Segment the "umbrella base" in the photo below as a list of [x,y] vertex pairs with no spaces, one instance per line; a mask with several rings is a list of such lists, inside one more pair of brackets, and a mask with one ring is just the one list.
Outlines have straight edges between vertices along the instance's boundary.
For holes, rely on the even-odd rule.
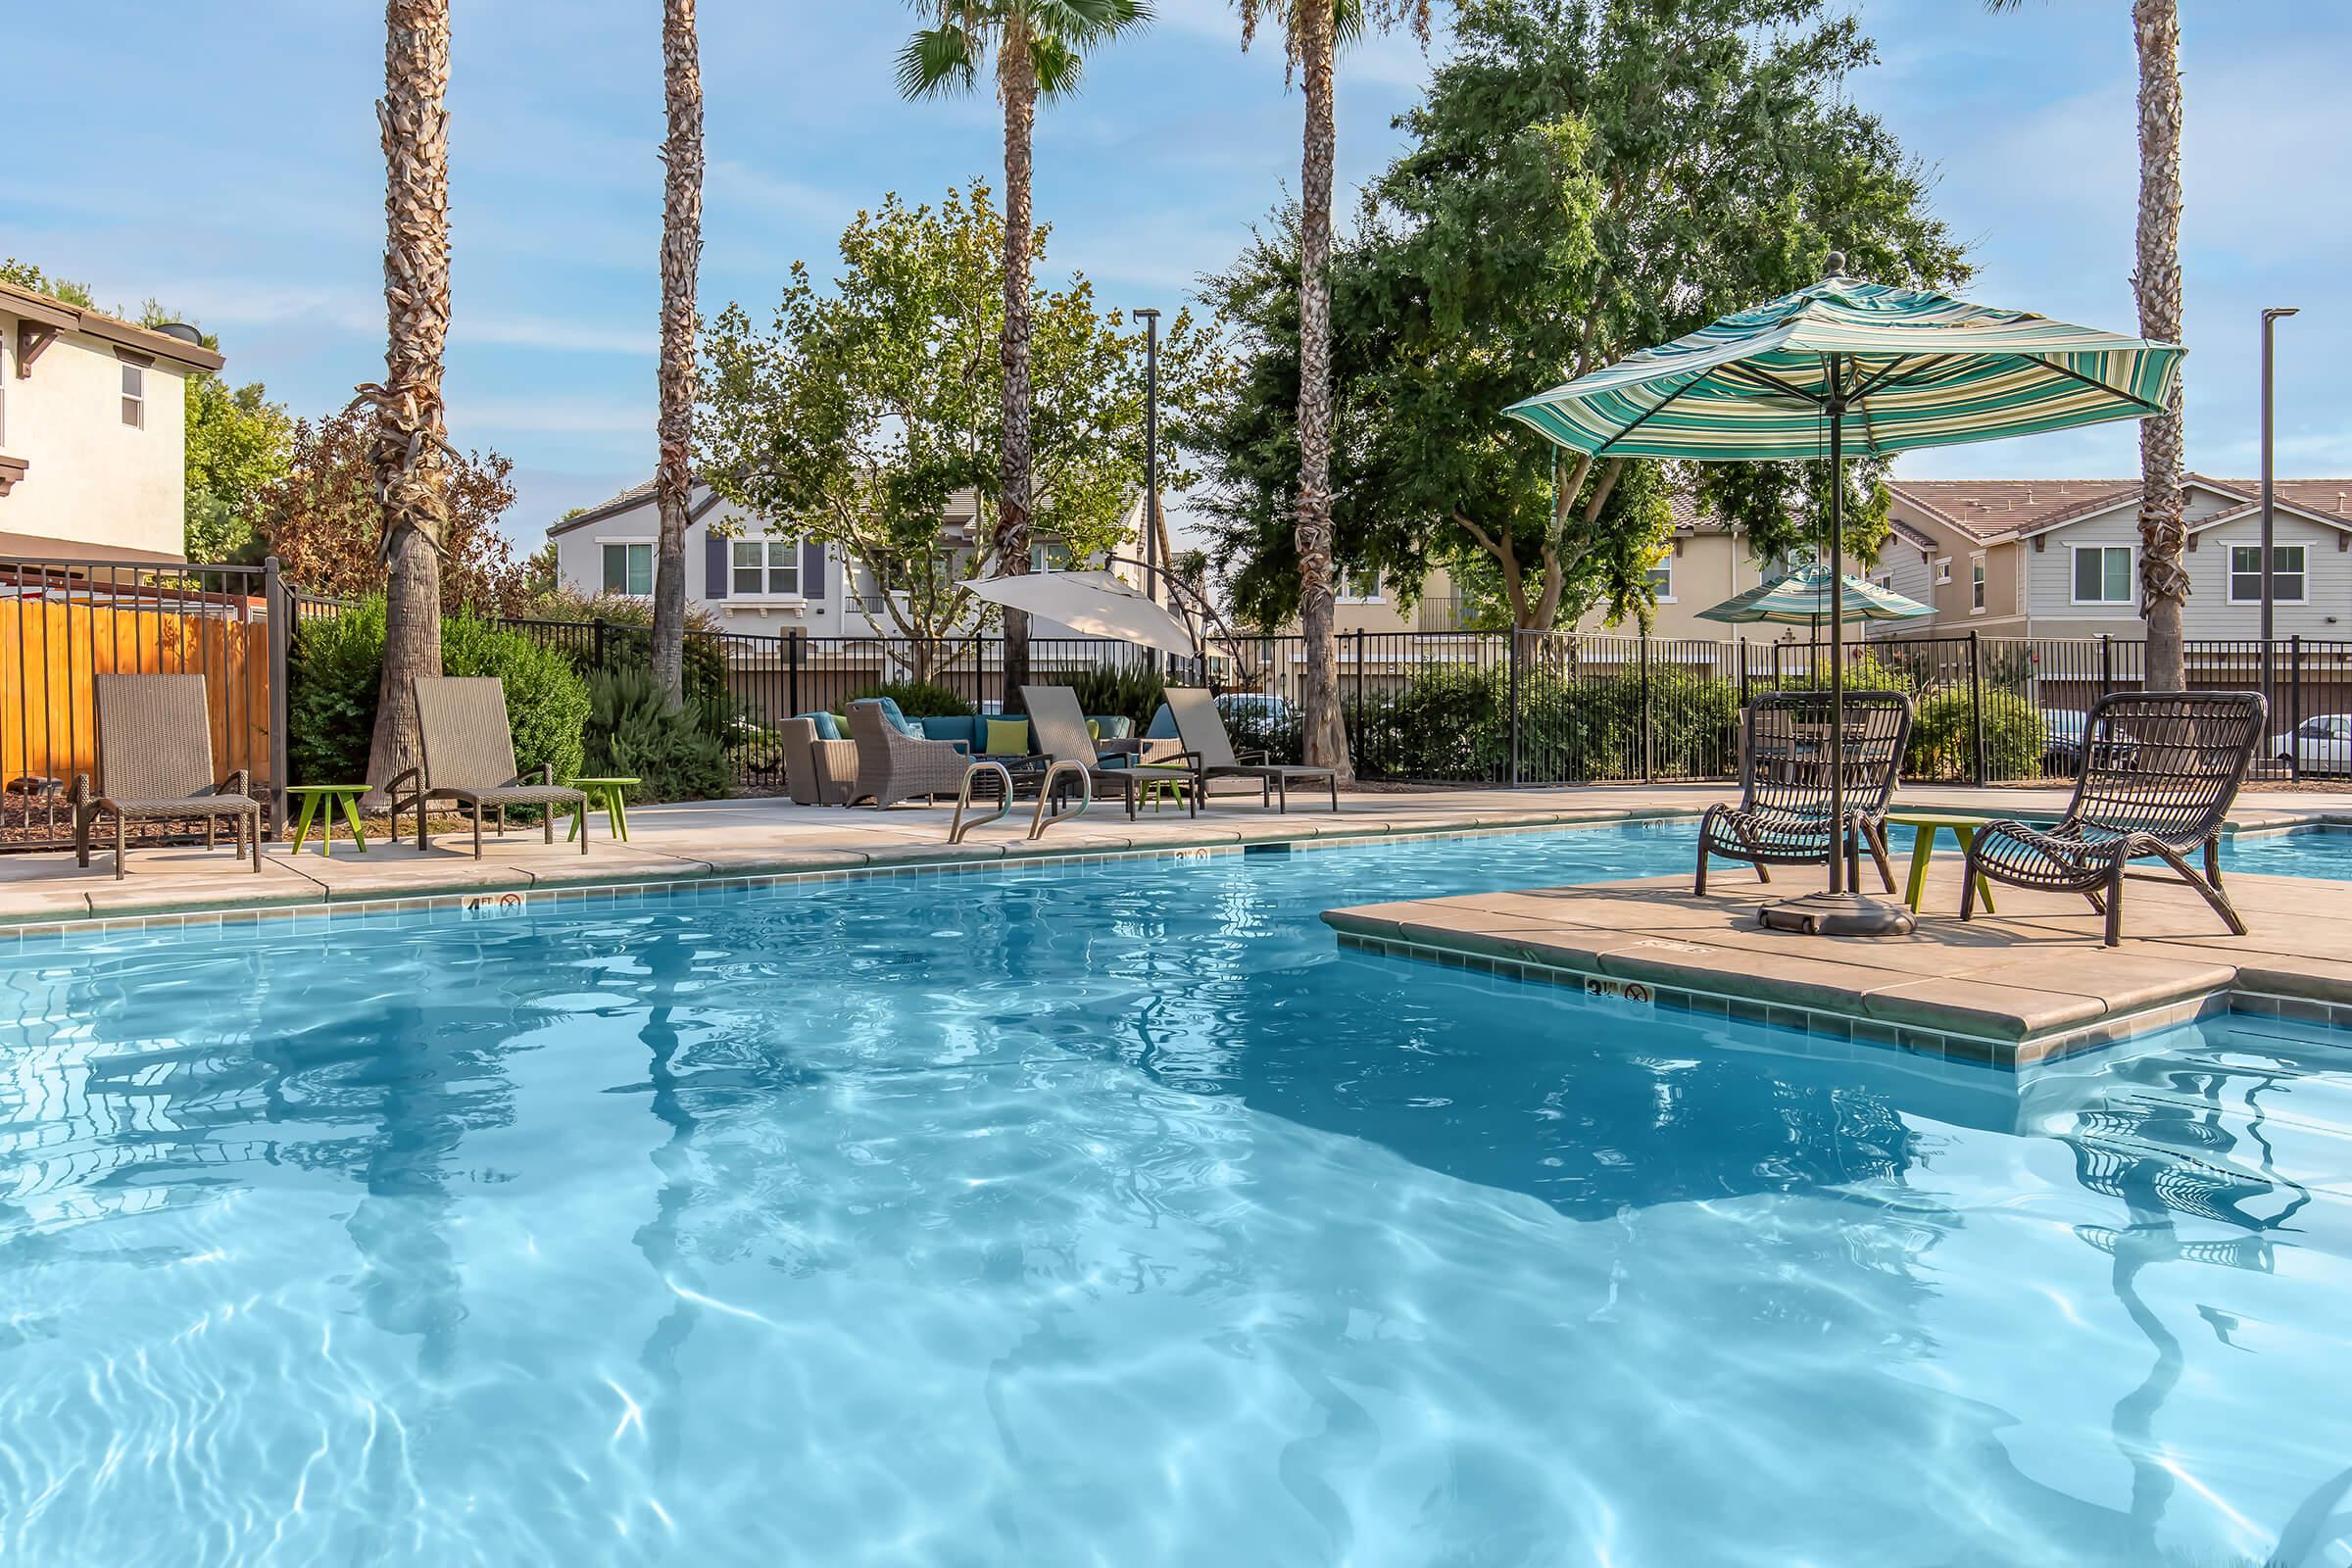
[[1915,918],[1903,906],[1880,902],[1856,893],[1833,894],[1822,892],[1764,906],[1758,912],[1760,925],[1769,929],[1827,936],[1904,936],[1916,929]]

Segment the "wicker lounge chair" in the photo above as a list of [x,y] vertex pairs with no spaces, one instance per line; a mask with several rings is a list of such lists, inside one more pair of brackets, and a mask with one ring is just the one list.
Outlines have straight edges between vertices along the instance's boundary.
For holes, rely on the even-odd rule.
[[1291,781],[1320,782],[1328,787],[1331,811],[1338,812],[1337,770],[1328,767],[1270,762],[1263,753],[1252,754],[1258,760],[1246,762],[1237,756],[1211,691],[1200,688],[1167,687],[1164,695],[1181,740],[1182,754],[1194,759],[1194,769],[1203,800],[1207,781],[1223,777],[1250,779],[1261,784],[1261,806],[1279,803],[1279,810],[1287,813],[1287,791]]
[[[2267,704],[2254,692],[2122,693],[2100,700],[2087,715],[2075,794],[2061,821],[2041,830],[2014,820],[1997,820],[1977,831],[1967,861],[1960,918],[1972,918],[1978,876],[2043,891],[2082,893],[2105,915],[2105,945],[2120,943],[2121,898],[2129,861],[2159,858],[2194,888],[2236,936],[2248,929],[2223,892],[2217,848],[2226,817],[2266,731]],[[2202,851],[2201,876],[2187,856]]]
[[104,794],[94,794],[89,774],[76,775],[71,794],[77,863],[85,868],[90,864],[92,827],[102,814],[114,817],[115,876],[124,877],[128,823],[201,820],[207,849],[214,847],[220,819],[229,819],[238,857],[259,872],[260,803],[250,796],[247,771],[238,768],[223,777],[215,773],[206,677],[192,674],[102,674],[95,677],[97,777]]
[[1713,805],[1702,819],[1694,893],[1705,895],[1709,856],[1752,863],[1761,881],[1770,882],[1770,864],[1825,864],[1840,844],[1848,859],[1848,887],[1858,885],[1860,850],[1868,849],[1886,891],[1894,891],[1884,824],[1897,782],[1912,721],[1910,699],[1892,691],[1850,691],[1844,694],[1843,760],[1845,823],[1832,822],[1829,746],[1833,700],[1826,690],[1770,693],[1753,700],[1746,710],[1741,751],[1742,794],[1739,806]]
[[860,699],[850,704],[848,712],[857,760],[857,777],[844,804],[853,805],[871,799],[878,810],[909,799],[956,795],[970,760],[954,742],[925,740],[906,733],[890,722],[878,700]]
[[[544,808],[545,841],[553,845],[553,825],[559,807],[585,810],[586,799],[581,791],[554,784],[552,766],[543,765],[535,780],[527,780],[517,769],[501,679],[494,677],[424,677],[414,681],[418,722],[420,767],[404,770],[383,786],[391,801],[394,838],[398,839],[400,811],[413,807],[416,813],[418,850],[430,849],[425,808],[430,801],[448,801],[464,807],[471,821],[474,858],[483,858],[482,821],[485,810],[496,810],[499,833],[505,830],[507,808],[519,806]],[[579,833],[580,852],[587,854],[590,834]]]
[[846,806],[858,776],[858,755],[855,741],[821,739],[813,718],[800,717],[784,720],[779,728],[789,798],[797,805]]
[[1105,766],[1073,690],[1067,687],[1024,685],[1021,696],[1032,722],[1032,735],[1039,752],[1056,764],[1078,763],[1097,795],[1118,794],[1124,801],[1128,817],[1133,821],[1147,788],[1171,782],[1179,788],[1192,814],[1199,814],[1198,777],[1188,754],[1180,764]]

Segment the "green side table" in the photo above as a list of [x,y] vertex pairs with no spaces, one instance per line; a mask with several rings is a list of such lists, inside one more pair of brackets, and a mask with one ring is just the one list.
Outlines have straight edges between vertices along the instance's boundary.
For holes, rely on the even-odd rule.
[[640,784],[639,777],[576,777],[569,786],[581,791],[586,797],[584,805],[575,811],[566,842],[577,839],[584,830],[588,813],[602,809],[608,814],[612,839],[627,843],[629,836],[625,808],[625,791]]
[[[1886,821],[1891,826],[1912,826],[1916,832],[1910,859],[1905,901],[1912,911],[1919,912],[1937,833],[1948,828],[1964,857],[1972,847],[1977,833],[1987,819],[1954,814],[1899,810],[1889,812]],[[1978,896],[1986,913],[1996,912],[1988,882],[1980,872],[1977,878]]]
[[339,811],[351,829],[358,853],[367,854],[367,846],[357,804],[368,788],[364,784],[329,784],[287,787],[286,794],[300,802],[289,853],[298,855],[312,826],[323,808],[327,819],[320,827],[319,851],[322,857],[331,857],[333,819]]

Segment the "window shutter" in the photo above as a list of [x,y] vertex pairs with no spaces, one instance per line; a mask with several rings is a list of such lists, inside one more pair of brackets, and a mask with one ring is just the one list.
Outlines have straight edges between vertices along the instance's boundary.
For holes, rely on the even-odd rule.
[[706,535],[705,552],[706,598],[712,600],[725,599],[728,593],[729,540],[714,533]]
[[802,548],[802,593],[806,599],[822,599],[825,595],[825,547],[821,542],[804,541]]

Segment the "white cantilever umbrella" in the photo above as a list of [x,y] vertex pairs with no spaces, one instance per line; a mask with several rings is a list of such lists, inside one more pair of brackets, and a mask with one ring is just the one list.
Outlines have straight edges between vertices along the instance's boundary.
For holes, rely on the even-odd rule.
[[1198,642],[1191,627],[1163,607],[1110,572],[1057,570],[980,579],[966,585],[976,597],[1059,622],[1083,633],[1121,639],[1158,649],[1181,658],[1195,657]]

